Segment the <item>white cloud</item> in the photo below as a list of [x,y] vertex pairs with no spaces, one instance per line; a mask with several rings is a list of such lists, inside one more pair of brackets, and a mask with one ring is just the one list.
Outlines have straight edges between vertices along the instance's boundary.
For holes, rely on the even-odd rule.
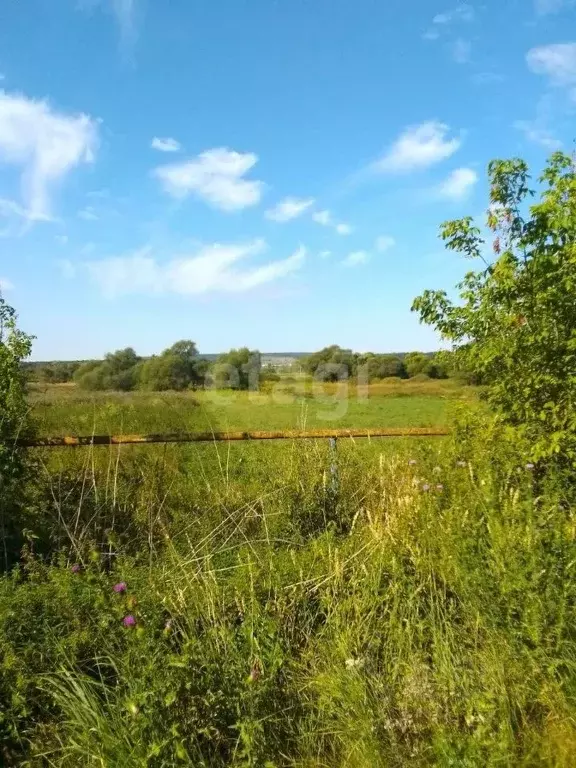
[[166,263],[161,263],[154,257],[150,248],[145,248],[129,256],[89,262],[87,266],[92,279],[98,284],[106,296],[111,297],[135,293],[196,295],[211,292],[241,292],[286,276],[302,267],[306,254],[305,248],[301,247],[288,258],[268,263],[262,266],[242,266],[245,260],[266,250],[266,244],[261,239],[242,244],[215,244],[204,246],[194,253],[177,256]]
[[455,62],[461,64],[469,63],[471,56],[471,44],[469,41],[459,37],[452,45],[452,55]]
[[370,260],[370,255],[365,251],[361,250],[359,251],[355,251],[350,253],[341,263],[345,266],[352,267],[361,265],[366,263]]
[[5,278],[0,278],[0,292],[2,292],[14,290],[14,284],[9,280]]
[[55,236],[55,241],[60,245],[64,246],[68,244],[69,239],[67,235],[59,235]]
[[379,172],[406,172],[426,168],[446,159],[455,153],[461,146],[461,139],[457,137],[448,138],[449,128],[446,124],[436,121],[428,121],[418,125],[408,127],[397,139],[383,157],[374,163],[373,168]]
[[475,21],[475,13],[474,8],[469,4],[465,3],[461,3],[453,9],[436,15],[432,20],[432,27],[427,30],[422,36],[425,40],[437,40],[443,34],[453,25],[463,23],[469,23]]
[[395,239],[390,236],[383,235],[378,237],[375,243],[375,247],[378,252],[384,252],[388,250],[393,247],[396,243]]
[[533,48],[527,52],[526,60],[528,67],[535,73],[549,77],[553,85],[560,86],[571,86],[576,85],[576,42],[552,44]]
[[313,220],[317,223],[323,226],[333,226],[334,224],[330,211],[326,210],[315,212],[312,215]]
[[179,142],[173,138],[168,137],[164,138],[154,137],[151,143],[151,148],[164,152],[176,152],[180,150],[181,146]]
[[95,221],[99,219],[99,218],[92,206],[87,206],[78,212],[78,217],[84,220],[89,221]]
[[76,267],[70,260],[66,259],[61,259],[56,262],[59,269],[63,278],[68,279],[73,279],[76,275]]
[[224,148],[215,148],[204,152],[192,160],[158,167],[153,173],[161,182],[166,192],[176,198],[184,198],[192,193],[214,207],[227,211],[237,210],[255,205],[260,201],[264,187],[262,181],[248,181],[242,177],[257,163],[258,157],[252,153],[243,154]]
[[522,132],[527,140],[537,144],[551,151],[561,149],[562,143],[552,133],[549,129],[548,129],[536,119],[532,121],[522,120],[516,121],[513,125],[516,129]]
[[467,168],[458,168],[450,173],[449,175],[440,186],[438,191],[440,196],[452,200],[461,200],[467,197],[478,180],[478,175],[473,169]]
[[331,256],[331,251],[329,250],[324,250],[319,253],[319,257],[323,259],[327,258]]
[[312,214],[312,218],[314,221],[322,226],[333,228],[337,234],[344,236],[348,235],[353,231],[353,227],[346,223],[339,223],[333,219],[332,213],[328,210],[320,210],[322,211],[317,211]]
[[475,14],[474,8],[469,4],[465,3],[461,3],[452,10],[437,15],[433,18],[432,23],[438,25],[446,25],[455,22],[474,22]]
[[291,220],[300,216],[314,204],[314,198],[298,199],[300,198],[287,197],[265,213],[266,218],[278,222],[286,222]]
[[50,195],[52,188],[79,164],[93,162],[98,135],[96,122],[86,114],[68,115],[57,112],[45,100],[37,101],[18,94],[9,94],[0,90],[0,163],[16,165],[22,169],[21,182],[22,198],[27,217],[31,220],[47,220],[51,218],[51,204]]
[[90,11],[95,7],[100,6],[105,10],[109,10],[115,17],[120,33],[121,45],[122,51],[126,54],[130,55],[137,38],[137,25],[136,21],[137,5],[137,0],[78,0],[77,4],[80,9]]

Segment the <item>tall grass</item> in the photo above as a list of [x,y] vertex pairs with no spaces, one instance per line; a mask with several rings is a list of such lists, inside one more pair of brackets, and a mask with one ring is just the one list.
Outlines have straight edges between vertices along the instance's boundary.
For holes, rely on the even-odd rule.
[[[53,516],[41,523],[51,529],[46,540],[32,539],[21,567],[0,583],[0,688],[5,764],[64,766],[352,766],[571,766],[576,752],[576,580],[576,507],[562,478],[526,465],[521,445],[485,421],[444,442],[342,442],[338,447],[338,484],[332,483],[331,455],[325,443],[266,446],[99,450],[56,455],[42,470]],[[123,626],[125,616],[134,616],[135,626]],[[126,583],[126,591],[114,592],[116,583]]]

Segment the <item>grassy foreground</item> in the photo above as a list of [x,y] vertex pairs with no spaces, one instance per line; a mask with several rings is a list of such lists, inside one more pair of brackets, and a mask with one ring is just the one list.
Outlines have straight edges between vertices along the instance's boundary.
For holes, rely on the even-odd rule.
[[0,582],[0,719],[4,764],[39,766],[352,766],[571,766],[576,752],[576,580],[576,507],[551,477],[544,486],[516,442],[483,422],[441,442],[341,443],[335,461],[325,443],[291,444],[279,455],[273,446],[210,446],[202,453],[186,447],[55,452],[49,465],[41,455],[37,472],[44,485],[31,500],[45,537],[30,538],[24,564]]

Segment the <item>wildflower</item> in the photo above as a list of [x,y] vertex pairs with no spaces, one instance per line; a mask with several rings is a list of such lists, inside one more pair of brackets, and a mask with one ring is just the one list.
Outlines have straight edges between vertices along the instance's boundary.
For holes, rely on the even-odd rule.
[[78,564],[74,564],[71,568],[71,572],[74,574],[76,574],[80,572],[81,568],[82,567]]
[[408,462],[409,466],[413,466],[417,464],[417,461],[414,459],[410,459]]
[[113,588],[114,592],[118,593],[122,593],[126,591],[127,587],[126,583],[125,582],[122,582],[115,584]]
[[442,467],[437,466],[433,468],[433,472],[436,474],[440,473],[442,471],[441,468]]
[[123,625],[126,627],[131,627],[136,625],[136,620],[134,616],[130,614],[130,615],[125,616],[123,619]]
[[443,484],[440,484],[440,483],[436,485],[436,489],[439,491],[442,491],[444,488]]
[[172,621],[173,620],[169,619],[165,622],[164,629],[167,633],[168,632],[171,630],[172,626]]
[[458,467],[466,467],[466,462],[462,460],[458,460],[456,463]]
[[425,492],[429,491],[430,490],[430,486],[428,483],[424,483],[422,486],[422,490]]
[[362,667],[364,664],[364,659],[360,658],[350,658],[345,660],[345,666],[349,669]]
[[525,469],[529,471],[533,470],[535,466],[534,464],[529,462],[525,465]]

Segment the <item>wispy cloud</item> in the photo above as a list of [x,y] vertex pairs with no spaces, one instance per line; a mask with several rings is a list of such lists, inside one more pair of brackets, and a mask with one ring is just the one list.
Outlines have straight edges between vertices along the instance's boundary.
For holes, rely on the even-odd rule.
[[86,206],[86,207],[78,211],[77,216],[82,219],[86,221],[97,221],[99,218],[95,211],[95,209],[91,206]]
[[551,86],[568,88],[572,97],[576,99],[576,42],[545,45],[533,48],[527,52],[526,60],[529,69],[536,74],[542,75],[548,78]]
[[283,223],[289,221],[298,217],[311,208],[315,201],[313,198],[306,198],[304,199],[291,197],[287,197],[272,208],[265,212],[265,216],[270,220]]
[[353,267],[365,264],[369,261],[370,257],[369,253],[363,250],[359,250],[350,253],[342,262],[342,265],[349,267]]
[[453,26],[466,23],[472,23],[475,19],[475,11],[472,5],[465,3],[461,3],[452,9],[438,14],[432,18],[432,26],[427,29],[422,36],[426,40],[432,41],[437,40],[442,36],[448,34]]
[[480,85],[486,85],[504,81],[505,77],[499,73],[488,71],[482,71],[476,73],[472,75],[471,79],[475,84]]
[[123,56],[131,59],[138,36],[137,14],[139,9],[137,0],[78,0],[78,6],[81,10],[90,11],[99,6],[103,11],[112,13],[114,17],[118,27],[120,38],[120,48]]
[[461,64],[469,63],[471,56],[471,42],[462,38],[457,38],[452,45],[452,55],[455,62]]
[[154,174],[160,181],[165,191],[173,197],[182,199],[192,194],[216,208],[227,211],[239,210],[259,203],[264,189],[264,182],[247,180],[243,177],[257,164],[258,156],[252,153],[241,153],[225,148],[216,148],[205,151],[193,159],[156,168]]
[[169,137],[164,138],[154,137],[151,142],[151,148],[155,149],[162,152],[177,152],[181,149],[181,145],[176,139]]
[[534,6],[535,10],[538,15],[545,15],[557,13],[574,5],[574,0],[534,0]]
[[319,253],[319,257],[323,259],[325,259],[330,257],[332,252],[329,250],[324,250]]
[[69,239],[67,235],[56,235],[55,237],[55,241],[60,245],[64,246],[68,244],[69,240]]
[[312,214],[312,219],[321,226],[333,228],[336,233],[342,236],[348,236],[353,230],[352,226],[346,223],[340,223],[334,220],[332,213],[328,210],[320,210],[322,211],[317,211]]
[[77,270],[75,265],[68,259],[58,259],[56,264],[63,278],[68,280],[72,279],[76,276]]
[[98,141],[97,122],[85,114],[69,115],[55,111],[47,101],[30,99],[20,94],[10,94],[0,90],[0,163],[15,165],[22,169],[21,182],[22,209],[29,220],[48,220],[52,217],[51,191],[59,183],[77,166],[93,161]]
[[527,140],[531,142],[539,145],[550,151],[556,150],[562,148],[562,142],[555,137],[549,129],[539,124],[538,119],[532,121],[526,120],[519,120],[514,123],[513,127],[522,132]]
[[372,165],[374,171],[384,173],[397,173],[408,172],[427,168],[448,158],[460,148],[462,142],[460,137],[449,138],[449,128],[446,124],[436,121],[428,121],[418,125],[409,127],[400,135],[383,156]]
[[137,39],[136,13],[137,5],[137,0],[111,0],[113,10],[119,27],[122,45],[125,53],[131,53]]
[[432,23],[436,25],[442,25],[444,26],[456,22],[472,22],[475,18],[475,12],[472,5],[465,3],[460,3],[460,4],[445,12],[438,14],[433,18]]
[[394,238],[386,235],[382,235],[377,238],[375,243],[375,247],[376,251],[383,253],[395,246],[396,242]]
[[518,120],[513,123],[513,127],[522,133],[527,141],[538,145],[549,151],[560,149],[562,145],[561,141],[555,136],[551,127],[556,124],[554,112],[554,100],[551,94],[546,94],[540,98],[537,104],[535,118],[528,120]]
[[447,178],[440,185],[438,191],[439,196],[446,199],[457,201],[465,199],[469,194],[478,180],[478,174],[473,169],[467,168],[458,168],[451,172]]
[[207,245],[194,252],[177,256],[166,262],[160,262],[148,247],[129,255],[97,261],[88,262],[87,266],[90,276],[108,298],[129,294],[167,294],[196,295],[214,292],[242,292],[281,279],[300,269],[305,262],[306,248],[300,247],[288,258],[257,266],[246,266],[245,261],[264,252],[267,246],[263,240],[255,240],[250,242],[238,244],[217,244]]
[[0,293],[3,293],[7,291],[11,291],[14,290],[15,286],[14,285],[9,279],[5,278],[0,278]]

